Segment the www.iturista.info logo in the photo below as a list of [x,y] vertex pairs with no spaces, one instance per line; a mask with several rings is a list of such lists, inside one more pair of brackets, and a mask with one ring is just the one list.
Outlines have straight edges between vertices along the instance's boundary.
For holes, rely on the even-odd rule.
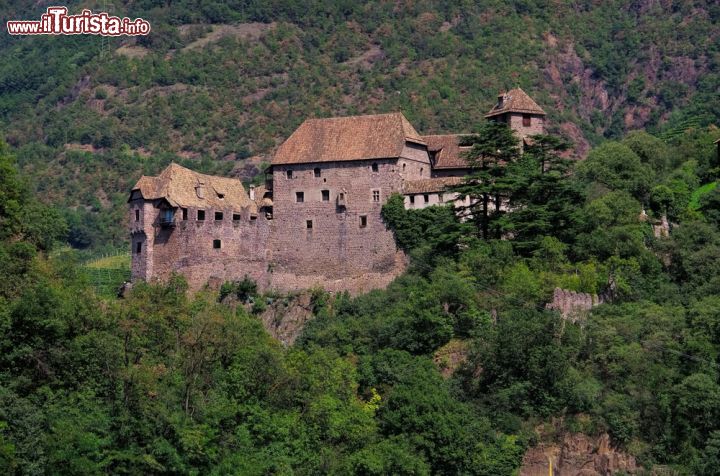
[[150,23],[140,17],[134,20],[112,16],[107,13],[93,13],[85,8],[79,15],[68,15],[68,7],[60,6],[47,7],[46,13],[42,15],[40,21],[7,21],[7,32],[12,35],[72,35],[83,34],[109,36],[116,36],[127,35],[132,36],[149,34],[151,29]]

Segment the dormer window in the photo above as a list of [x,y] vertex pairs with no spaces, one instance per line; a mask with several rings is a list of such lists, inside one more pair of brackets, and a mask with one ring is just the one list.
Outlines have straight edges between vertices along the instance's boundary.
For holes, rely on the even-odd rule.
[[504,94],[502,94],[498,96],[497,108],[502,108],[504,105],[504,101],[505,97]]

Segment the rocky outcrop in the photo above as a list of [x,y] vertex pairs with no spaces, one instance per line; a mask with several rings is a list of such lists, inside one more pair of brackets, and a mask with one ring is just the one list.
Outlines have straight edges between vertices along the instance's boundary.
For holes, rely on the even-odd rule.
[[585,318],[589,310],[605,301],[605,297],[594,294],[572,291],[559,288],[555,288],[552,301],[546,305],[546,309],[558,310],[563,318],[575,322],[582,320]]
[[445,345],[439,348],[433,356],[433,361],[444,378],[448,378],[463,364],[467,361],[468,355],[468,342],[458,339],[453,339]]
[[605,476],[619,473],[628,474],[636,474],[643,469],[638,467],[635,457],[619,450],[611,445],[608,434],[603,434],[598,437],[590,437],[584,434],[566,434],[563,438],[561,443],[541,444],[528,450],[525,454],[520,472],[520,476],[548,476],[550,462],[552,462],[554,476]]
[[660,222],[652,225],[654,235],[656,238],[669,237],[670,233],[670,225],[665,214],[661,218]]
[[311,292],[304,292],[293,296],[277,299],[271,302],[266,309],[259,316],[266,330],[275,338],[285,345],[288,346],[292,345],[301,333],[305,324],[313,318],[313,309],[311,296]]

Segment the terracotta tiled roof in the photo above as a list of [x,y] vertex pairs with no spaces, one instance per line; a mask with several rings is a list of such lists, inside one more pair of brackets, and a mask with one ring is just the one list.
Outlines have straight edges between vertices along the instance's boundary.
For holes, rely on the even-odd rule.
[[422,136],[427,144],[428,151],[435,154],[433,169],[449,169],[466,168],[470,167],[464,155],[465,152],[469,151],[472,147],[462,147],[458,145],[463,135],[459,134],[450,134],[446,135],[436,135]]
[[401,113],[384,114],[307,120],[279,147],[272,161],[273,165],[373,159],[399,157],[407,140],[424,145],[423,139]]
[[441,192],[447,189],[448,187],[462,183],[464,179],[461,177],[440,177],[442,178],[421,179],[423,180],[407,181],[403,183],[403,194],[416,194]]
[[139,191],[145,200],[165,199],[174,207],[188,207],[241,210],[247,207],[254,209],[256,205],[248,197],[240,181],[236,179],[201,174],[173,163],[167,167],[156,177],[142,176],[131,190]]
[[500,114],[511,112],[545,115],[546,114],[541,107],[520,88],[516,88],[504,93],[500,94],[498,98],[502,97],[502,101],[499,100],[497,104],[484,117],[491,117]]

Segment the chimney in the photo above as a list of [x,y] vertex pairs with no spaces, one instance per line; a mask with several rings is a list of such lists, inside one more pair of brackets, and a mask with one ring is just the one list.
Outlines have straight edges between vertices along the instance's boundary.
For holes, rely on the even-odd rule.
[[255,185],[250,185],[249,188],[249,196],[250,200],[255,200]]

